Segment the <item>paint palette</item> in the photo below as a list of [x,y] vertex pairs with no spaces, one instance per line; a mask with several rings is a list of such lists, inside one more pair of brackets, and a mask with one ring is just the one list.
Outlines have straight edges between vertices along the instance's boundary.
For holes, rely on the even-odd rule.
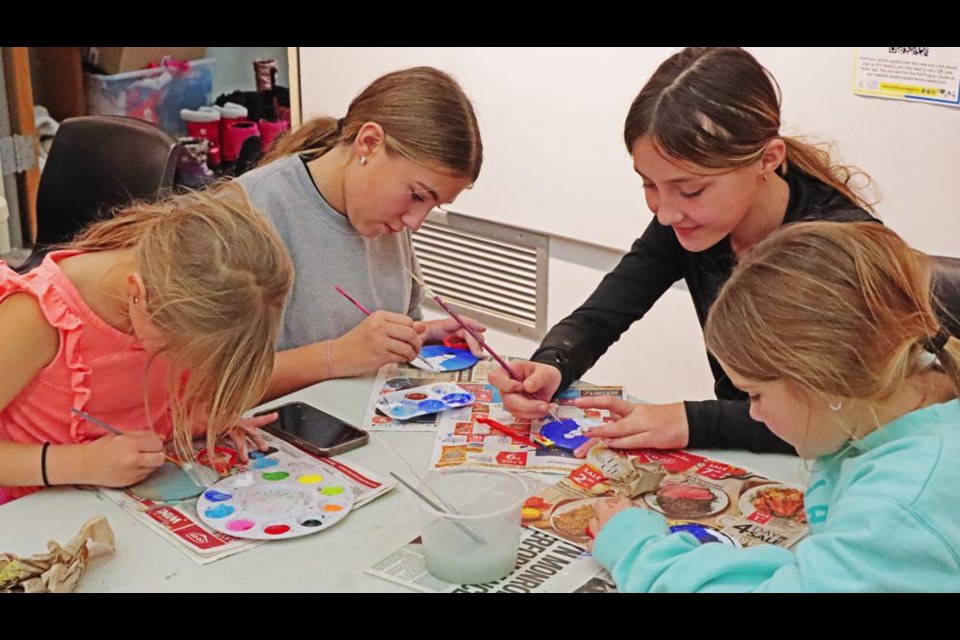
[[376,402],[376,408],[385,414],[397,420],[406,420],[422,415],[434,413],[448,409],[462,407],[475,402],[475,396],[455,384],[449,383],[435,383],[429,385],[388,393],[380,396]]
[[540,431],[541,435],[553,441],[556,446],[563,449],[574,450],[589,440],[589,436],[583,435],[589,427],[585,428],[572,419],[562,419],[564,420],[550,422],[543,425]]
[[[439,371],[457,371],[472,367],[480,360],[468,350],[442,345],[429,345],[424,347],[419,355],[427,363],[433,366]],[[424,370],[430,370],[414,361],[411,365]]]
[[288,462],[261,469],[256,469],[224,479],[205,490],[198,499],[197,512],[203,522],[217,531],[236,537],[263,540],[281,539],[301,536],[327,529],[344,518],[353,506],[354,498],[352,490],[332,470],[304,463]]

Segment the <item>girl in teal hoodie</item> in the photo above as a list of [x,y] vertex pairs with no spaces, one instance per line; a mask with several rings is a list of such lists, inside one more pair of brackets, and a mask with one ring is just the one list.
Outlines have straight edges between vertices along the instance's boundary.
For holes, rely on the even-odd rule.
[[960,387],[960,341],[950,337],[934,314],[928,260],[880,224],[811,222],[785,226],[754,247],[742,259],[713,306],[705,330],[706,343],[733,383],[750,395],[751,415],[815,462],[804,502],[811,534],[791,551],[770,545],[740,549],[718,544],[700,544],[691,533],[670,533],[664,517],[619,498],[600,502],[589,528],[595,536],[594,557],[611,571],[620,591],[960,591]]

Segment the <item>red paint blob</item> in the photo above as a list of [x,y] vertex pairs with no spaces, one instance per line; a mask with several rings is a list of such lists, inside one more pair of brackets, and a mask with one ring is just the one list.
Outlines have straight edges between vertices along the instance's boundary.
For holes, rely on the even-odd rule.
[[264,528],[264,533],[271,535],[278,535],[283,534],[289,531],[290,527],[286,525],[272,525]]

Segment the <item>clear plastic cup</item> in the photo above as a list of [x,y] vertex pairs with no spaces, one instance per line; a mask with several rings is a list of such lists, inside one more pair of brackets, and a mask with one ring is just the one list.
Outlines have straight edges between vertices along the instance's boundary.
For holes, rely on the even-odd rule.
[[430,473],[421,480],[418,489],[444,512],[419,501],[423,551],[427,569],[435,577],[454,584],[475,584],[495,581],[505,577],[515,568],[521,523],[521,510],[527,491],[524,481],[513,474],[491,469],[459,468]]

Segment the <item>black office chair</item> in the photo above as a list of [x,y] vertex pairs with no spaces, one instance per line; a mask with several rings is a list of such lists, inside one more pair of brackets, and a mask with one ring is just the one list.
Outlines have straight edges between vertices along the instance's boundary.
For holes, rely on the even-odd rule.
[[953,336],[960,337],[960,258],[940,256],[931,256],[933,271],[933,290],[939,300],[941,308],[937,313],[947,329]]
[[175,139],[151,123],[132,118],[117,116],[85,116],[63,120],[55,136],[37,189],[37,239],[33,253],[17,270],[22,273],[39,264],[50,247],[70,240],[76,233],[95,220],[136,199],[152,200],[161,197],[172,187],[180,147]]

